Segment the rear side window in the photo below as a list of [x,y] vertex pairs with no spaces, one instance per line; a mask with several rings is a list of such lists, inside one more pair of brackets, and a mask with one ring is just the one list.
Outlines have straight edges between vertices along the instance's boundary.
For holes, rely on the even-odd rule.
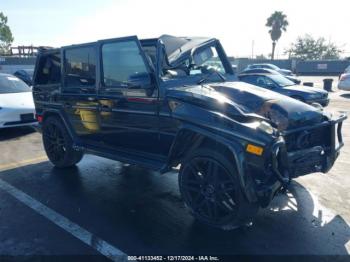
[[241,79],[241,81],[251,84],[257,84],[257,76],[255,76],[249,75],[251,76],[243,76]]
[[58,51],[53,53],[47,54],[43,54],[39,56],[39,61],[36,75],[35,84],[43,85],[52,84],[57,84],[61,82],[61,59],[60,52]]
[[140,49],[135,41],[123,41],[121,42],[117,42],[104,44],[102,47],[103,73],[103,77],[104,85],[109,87],[116,86],[124,86],[124,84],[138,77],[138,76],[147,74],[147,69],[141,54],[140,53]]
[[69,88],[75,88],[93,86],[94,88],[96,81],[96,53],[95,49],[92,45],[91,47],[82,47],[71,49],[67,49],[65,52],[65,86]]

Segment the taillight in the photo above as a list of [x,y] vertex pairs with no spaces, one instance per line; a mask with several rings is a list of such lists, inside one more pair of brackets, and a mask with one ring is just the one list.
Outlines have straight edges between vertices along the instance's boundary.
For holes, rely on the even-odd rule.
[[36,118],[39,123],[41,123],[43,120],[43,116],[41,115],[36,115]]

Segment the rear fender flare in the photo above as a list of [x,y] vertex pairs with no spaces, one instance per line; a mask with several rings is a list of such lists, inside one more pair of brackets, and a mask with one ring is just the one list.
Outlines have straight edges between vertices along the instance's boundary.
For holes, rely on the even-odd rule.
[[43,122],[45,122],[45,118],[46,119],[51,116],[54,116],[60,119],[66,128],[69,135],[73,141],[77,141],[77,136],[71,131],[73,130],[64,116],[62,112],[58,109],[47,109],[49,110],[45,110],[43,114]]

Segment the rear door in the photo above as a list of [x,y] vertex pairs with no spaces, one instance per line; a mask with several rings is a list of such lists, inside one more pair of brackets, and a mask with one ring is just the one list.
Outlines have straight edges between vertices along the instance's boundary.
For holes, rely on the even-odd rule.
[[94,144],[98,143],[100,140],[99,134],[101,129],[98,111],[99,108],[96,96],[97,89],[96,88],[97,48],[95,44],[89,44],[72,47],[64,48],[63,51],[64,64],[63,69],[63,80],[60,98],[65,114],[75,133],[83,143]]
[[99,102],[101,105],[102,138],[105,145],[116,149],[120,149],[144,155],[158,155],[159,151],[158,147],[159,139],[158,132],[159,128],[158,109],[158,90],[152,74],[150,63],[142,49],[137,37],[129,37],[110,40],[100,42],[99,50],[101,58],[101,75],[99,93]]

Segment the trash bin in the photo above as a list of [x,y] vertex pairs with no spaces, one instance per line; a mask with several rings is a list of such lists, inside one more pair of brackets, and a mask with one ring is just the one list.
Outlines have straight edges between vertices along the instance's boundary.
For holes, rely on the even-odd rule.
[[314,85],[314,83],[312,82],[304,82],[303,85],[306,86],[313,87]]
[[324,90],[325,90],[329,92],[330,92],[332,91],[332,87],[333,79],[325,79],[323,80],[324,84]]

